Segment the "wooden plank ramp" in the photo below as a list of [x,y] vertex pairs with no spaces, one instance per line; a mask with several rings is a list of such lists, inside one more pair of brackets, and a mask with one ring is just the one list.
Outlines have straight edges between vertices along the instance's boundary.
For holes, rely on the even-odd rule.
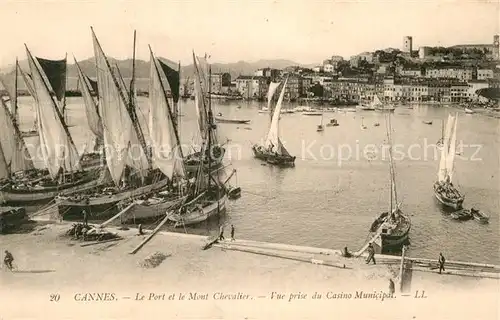
[[114,216],[96,227],[98,228],[102,228],[117,219],[121,216],[127,212],[134,206],[135,206],[135,202],[133,202],[125,208]]
[[134,254],[138,252],[147,242],[149,242],[160,229],[168,220],[170,216],[170,215],[167,214],[166,216],[158,225],[152,232],[152,233],[145,238],[139,245],[130,252],[128,253],[130,254]]
[[356,257],[359,257],[368,247],[370,243],[374,242],[380,236],[382,232],[381,228],[379,228],[379,229],[375,235],[368,241],[365,244],[361,249],[354,253],[352,254]]

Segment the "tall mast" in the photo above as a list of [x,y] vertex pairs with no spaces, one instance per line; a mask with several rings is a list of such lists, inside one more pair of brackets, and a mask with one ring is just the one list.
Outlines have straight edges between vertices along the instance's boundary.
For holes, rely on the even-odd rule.
[[208,92],[208,148],[209,154],[208,152],[209,157],[208,162],[208,189],[210,189],[211,183],[211,171],[212,149],[211,145],[212,125],[212,118],[211,97],[211,65],[209,65],[209,72],[208,87],[209,85]]
[[18,118],[18,104],[17,100],[18,92],[18,69],[19,67],[18,62],[18,58],[16,57],[15,76],[14,91],[14,95],[12,98],[14,99],[13,104],[13,108],[12,112],[14,117],[14,122],[17,126]]
[[64,78],[64,92],[62,104],[62,111],[63,117],[67,123],[66,104],[66,97],[67,79],[67,52],[65,55],[65,62],[64,69],[65,67]]
[[[132,77],[130,83],[129,102],[129,108],[132,110],[134,106],[133,101],[134,97],[135,75],[135,70],[136,50],[136,30],[134,30],[133,46],[133,50],[132,69]],[[138,119],[133,119],[134,121]]]

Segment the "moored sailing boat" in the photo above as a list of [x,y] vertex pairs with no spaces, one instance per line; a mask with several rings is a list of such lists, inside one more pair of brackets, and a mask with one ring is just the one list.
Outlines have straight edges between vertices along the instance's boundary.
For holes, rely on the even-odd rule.
[[112,207],[119,202],[130,198],[134,199],[154,192],[166,186],[169,181],[159,169],[153,167],[151,156],[146,145],[142,129],[137,118],[134,84],[135,78],[135,32],[134,36],[134,46],[133,73],[129,92],[125,92],[123,79],[113,72],[112,68],[99,43],[92,29],[94,51],[96,60],[99,101],[99,113],[102,123],[107,172],[112,180],[113,184],[91,193],[74,197],[58,197],[56,201],[63,212],[71,212],[73,208],[80,213],[82,208],[89,208],[101,215],[105,212],[101,210]]
[[[288,166],[294,166],[296,157],[290,155],[282,143],[279,134],[279,121],[282,103],[288,78],[284,82],[283,87],[281,92],[272,117],[271,123],[265,143],[262,145],[255,144],[252,146],[252,150],[256,158],[263,160],[270,164],[287,167]],[[272,86],[270,84],[268,95],[268,101],[271,100],[279,84]]]
[[[211,104],[211,99],[209,95],[211,91],[211,83],[209,79],[208,84],[208,91],[203,90],[202,84],[203,79],[197,64],[195,56],[193,52],[193,59],[195,70],[195,95],[202,98],[199,107],[206,111],[207,127],[203,137],[201,153],[203,157],[201,162],[199,162],[195,183],[189,186],[188,196],[178,210],[167,212],[167,216],[169,220],[175,222],[175,227],[196,224],[206,220],[212,216],[219,214],[226,210],[226,202],[228,198],[228,191],[225,184],[229,178],[222,182],[220,181],[221,175],[220,171],[225,169],[213,168],[212,164],[216,161],[213,156],[213,148],[218,147],[217,138],[213,131],[216,129]],[[208,171],[204,170],[205,162],[208,167]],[[207,93],[209,99],[205,99]]]
[[323,114],[322,114],[320,119],[320,123],[318,124],[317,129],[316,131],[320,132],[324,131],[323,120]]
[[437,200],[446,207],[449,207],[456,210],[461,209],[465,197],[460,192],[453,184],[452,180],[454,168],[454,160],[456,153],[456,138],[458,114],[454,117],[449,115],[444,138],[443,140],[443,144],[438,172],[438,179],[434,184],[434,193]]
[[401,203],[398,203],[397,190],[396,186],[394,161],[392,155],[392,141],[391,134],[392,128],[390,122],[390,115],[388,115],[387,133],[389,146],[390,174],[390,204],[388,212],[383,212],[372,224],[370,231],[372,240],[370,241],[379,252],[384,253],[401,250],[403,245],[407,244],[409,240],[409,234],[411,227],[411,223],[410,218],[400,210]]
[[1,197],[8,203],[19,203],[50,200],[60,193],[69,194],[85,190],[96,186],[101,182],[98,170],[93,169],[83,170],[78,155],[76,148],[60,110],[61,105],[57,103],[52,94],[51,85],[38,62],[26,47],[33,83],[33,90],[35,95],[37,123],[41,151],[45,165],[48,169],[50,175],[35,179],[25,179],[21,181],[15,181],[1,189]]

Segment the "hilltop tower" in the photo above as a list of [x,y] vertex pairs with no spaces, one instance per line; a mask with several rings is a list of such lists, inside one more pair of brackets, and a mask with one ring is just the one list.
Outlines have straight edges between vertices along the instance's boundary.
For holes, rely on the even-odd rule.
[[411,54],[412,50],[412,36],[405,36],[403,40],[403,52],[406,52]]

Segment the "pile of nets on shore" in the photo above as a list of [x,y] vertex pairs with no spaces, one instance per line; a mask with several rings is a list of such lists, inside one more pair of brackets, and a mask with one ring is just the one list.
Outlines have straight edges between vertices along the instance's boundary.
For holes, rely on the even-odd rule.
[[105,230],[96,228],[91,225],[86,225],[82,223],[77,223],[72,225],[72,226],[65,234],[66,236],[71,237],[77,240],[88,241],[102,241],[116,239],[121,238],[116,234],[112,233]]
[[160,265],[166,258],[170,256],[170,254],[164,254],[160,252],[155,252],[149,256],[139,263],[141,267],[146,268],[154,268]]

